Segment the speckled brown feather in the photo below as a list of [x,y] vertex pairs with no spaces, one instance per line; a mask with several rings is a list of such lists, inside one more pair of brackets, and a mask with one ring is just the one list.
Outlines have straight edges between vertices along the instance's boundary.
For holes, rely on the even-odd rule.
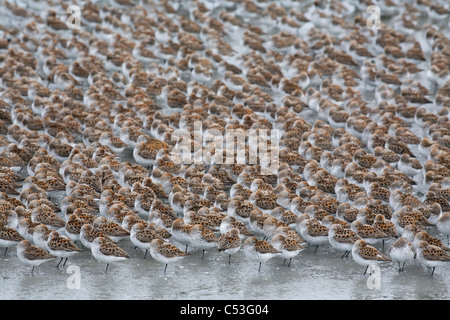
[[79,252],[82,250],[76,246],[73,242],[73,241],[67,238],[59,236],[56,237],[52,239],[49,238],[49,239],[47,243],[49,247],[53,250],[63,251],[72,252],[74,251]]
[[185,256],[189,255],[189,254],[182,251],[176,246],[170,243],[166,242],[165,242],[160,245],[159,246],[158,248],[161,254],[166,257],[172,257]]
[[365,246],[359,248],[359,252],[362,258],[367,260],[384,261],[390,261],[390,258],[385,255],[375,248],[371,246],[366,244]]
[[255,250],[261,253],[281,253],[273,247],[270,243],[264,240],[257,240],[255,244]]
[[56,258],[56,257],[45,250],[37,246],[33,245],[30,244],[25,250],[25,258],[29,260],[43,260]]
[[102,254],[109,256],[114,256],[128,258],[130,257],[127,252],[123,249],[121,248],[113,242],[105,240],[101,245],[99,249]]
[[19,242],[25,239],[15,230],[15,229],[8,226],[0,226],[0,239],[11,241]]
[[422,254],[423,256],[426,260],[437,261],[450,261],[450,256],[446,251],[441,248],[437,246],[432,245],[428,245],[425,249],[422,250]]

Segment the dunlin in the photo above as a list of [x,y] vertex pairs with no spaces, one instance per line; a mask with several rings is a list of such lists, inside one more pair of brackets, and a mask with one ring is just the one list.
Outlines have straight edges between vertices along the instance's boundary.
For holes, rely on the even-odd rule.
[[328,237],[329,233],[329,229],[313,218],[307,219],[301,221],[299,220],[296,224],[296,229],[302,238],[312,246],[316,246],[315,251],[316,252],[319,245],[327,244],[329,241]]
[[106,263],[105,273],[107,273],[108,269],[110,263],[115,263],[115,262],[128,260],[130,258],[126,251],[113,242],[109,241],[102,237],[98,237],[91,243],[91,251],[94,258],[100,262]]
[[252,204],[247,201],[234,198],[230,200],[228,204],[227,213],[232,216],[244,222],[247,222],[249,218],[252,211],[253,210],[257,208]]
[[[17,229],[17,227],[19,223],[19,218],[17,212],[12,210],[14,208],[12,204],[10,207],[12,209],[6,209],[2,212],[0,214],[0,224],[1,224],[12,227],[12,228]],[[0,203],[2,202],[0,199]],[[0,209],[2,211],[4,209]]]
[[33,223],[30,218],[22,218],[19,223],[17,227],[17,230],[22,237],[27,240],[32,242],[33,240],[33,235],[35,227],[36,227],[41,224],[39,223]]
[[[12,24],[0,30],[0,223],[18,230],[23,237],[46,249],[49,229],[64,228],[72,240],[88,238],[86,232],[105,237],[107,232],[113,240],[126,239],[139,222],[146,228],[153,222],[164,238],[194,245],[193,238],[180,238],[174,221],[182,217],[184,222],[179,228],[197,232],[206,228],[223,235],[236,227],[240,239],[255,235],[271,239],[284,229],[283,237],[295,238],[292,231],[312,246],[330,242],[334,222],[344,226],[363,223],[370,243],[375,233],[384,232],[383,242],[401,236],[419,243],[425,230],[436,228],[437,236],[448,236],[449,182],[448,148],[450,147],[449,128],[448,44],[441,29],[446,25],[449,8],[438,2],[419,1],[415,5],[396,6],[387,0],[380,7],[387,19],[380,30],[366,29],[368,20],[353,11],[363,9],[361,5],[315,1],[304,13],[283,4],[247,1],[232,6],[197,2],[182,15],[179,4],[165,1],[146,13],[141,7],[133,7],[131,0],[114,0],[116,6],[83,6],[83,23],[69,34],[56,4],[43,19],[36,14],[38,6],[31,2],[25,6],[6,2],[4,14]],[[245,163],[222,163],[218,146],[209,145],[214,130],[222,136],[232,131],[237,134],[237,146],[245,151]],[[279,135],[266,146],[272,151],[279,151],[279,170],[270,175],[261,174],[273,157],[257,155],[251,164],[252,148],[263,146],[267,138],[254,144],[248,133],[277,129]],[[170,154],[175,147],[183,146],[183,162],[193,156],[211,154],[211,163],[176,163]],[[92,218],[99,215],[126,230],[115,236],[104,228],[104,234],[94,228]],[[195,123],[202,123],[203,139],[196,141]],[[37,26],[44,22],[49,27],[44,34]],[[66,192],[64,199],[55,201],[57,193]],[[13,24],[26,21],[23,30]],[[429,21],[446,21],[437,26]],[[240,17],[252,19],[248,25]]]
[[339,224],[332,224],[329,228],[328,239],[331,246],[337,250],[344,251],[344,253],[341,258],[347,256],[352,251],[354,243],[358,240],[361,240],[361,237],[353,230],[343,228],[343,226]]
[[391,237],[398,238],[398,234],[394,223],[388,219],[387,220],[383,214],[377,214],[373,223],[372,224],[373,227],[383,232],[389,237]]
[[5,254],[6,255],[8,248],[12,246],[17,245],[20,241],[25,240],[20,234],[17,230],[11,227],[3,225],[1,225],[0,228],[0,247],[4,247],[5,249],[4,255]]
[[242,240],[248,236],[254,235],[253,234],[249,229],[246,224],[245,225],[242,221],[238,220],[232,216],[228,215],[223,218],[219,227],[220,234],[224,234],[228,232],[233,228],[235,228],[239,230],[239,235]]
[[171,227],[171,233],[174,239],[185,246],[185,252],[187,252],[187,247],[188,249],[189,244],[191,244],[191,231],[194,225],[190,224],[186,224],[183,219],[179,218],[175,220],[174,220]]
[[367,243],[373,245],[377,243],[382,240],[389,238],[389,235],[383,231],[373,226],[374,225],[365,224],[359,220],[354,220],[351,225],[351,229],[362,239]]
[[106,233],[112,240],[116,242],[126,238],[129,238],[130,232],[124,228],[118,223],[111,220],[107,220],[105,217],[101,216],[96,218],[93,222],[93,226],[98,229]]
[[273,236],[270,242],[275,249],[281,252],[281,254],[277,256],[284,259],[283,264],[285,263],[286,259],[289,259],[288,266],[290,266],[292,259],[306,248],[298,240],[291,238],[285,236],[281,234],[278,234]]
[[439,217],[436,223],[436,226],[439,232],[446,236],[447,236],[447,243],[450,235],[450,213],[448,212],[443,212]]
[[58,268],[62,261],[65,257],[65,260],[63,266],[64,266],[68,259],[70,257],[77,253],[81,252],[81,249],[77,247],[71,239],[67,237],[62,236],[56,231],[51,231],[48,238],[47,242],[47,246],[49,253],[57,257],[61,258],[57,265]]
[[428,244],[426,241],[420,241],[415,247],[417,254],[417,256],[421,264],[426,267],[432,269],[431,275],[433,275],[436,267],[444,266],[448,262],[450,261],[450,255],[446,251],[439,247]]
[[58,258],[42,248],[32,244],[29,240],[23,240],[18,243],[17,248],[17,256],[20,262],[25,265],[32,267],[31,274],[33,275],[34,268],[50,260]]
[[399,267],[398,271],[404,271],[404,267],[406,262],[411,262],[414,258],[416,253],[414,247],[411,242],[409,242],[406,238],[400,237],[390,246],[389,250],[389,254],[393,262],[397,262]]
[[134,245],[140,249],[145,251],[144,259],[146,258],[149,248],[150,250],[150,245],[151,241],[157,238],[159,238],[159,235],[153,230],[148,228],[141,223],[137,223],[135,224],[134,224],[130,231],[130,239]]
[[219,236],[217,243],[217,248],[219,252],[224,252],[222,253],[228,254],[228,263],[231,264],[231,255],[239,251],[241,247],[242,241],[240,234],[239,229],[235,228],[231,228],[230,230],[223,233]]
[[412,158],[409,154],[405,153],[403,154],[402,154],[399,160],[397,165],[399,170],[411,177],[413,177],[417,175],[422,173],[422,165],[418,159],[414,158]]
[[49,228],[44,224],[40,224],[36,226],[35,227],[33,231],[33,243],[38,246],[44,249],[48,250],[48,245],[47,243],[50,233],[54,230]]
[[113,241],[108,235],[107,233],[97,228],[96,228],[91,224],[84,224],[81,228],[79,238],[84,247],[91,249],[92,243],[97,237],[101,237],[111,241]]
[[382,263],[391,261],[391,259],[387,256],[374,247],[370,246],[363,240],[357,240],[354,244],[352,251],[352,256],[355,262],[358,264],[366,267],[364,274],[365,275],[369,266],[373,266]]
[[45,204],[43,204],[38,207],[32,210],[31,219],[33,222],[37,222],[45,224],[51,227],[56,228],[64,227],[65,223],[64,219],[63,219],[49,207]]
[[260,272],[262,262],[265,262],[282,252],[273,247],[269,242],[262,240],[258,240],[256,237],[252,236],[247,238],[244,242],[243,246],[243,250],[246,257],[252,261],[258,262],[259,264],[258,272]]
[[189,255],[189,254],[182,251],[175,245],[164,241],[160,239],[155,239],[151,241],[150,250],[150,254],[157,262],[165,264],[164,274],[166,271],[169,263],[173,263],[179,261],[185,257]]
[[81,228],[84,224],[89,222],[84,220],[84,219],[77,216],[77,214],[73,213],[72,213],[67,220],[64,229],[65,234],[74,242],[75,242],[80,239],[80,234]]
[[417,231],[414,236],[414,240],[412,241],[413,245],[417,245],[422,241],[426,241],[428,244],[436,246],[446,251],[450,251],[450,248],[444,244],[442,240],[432,235],[431,235],[425,231]]
[[206,250],[217,246],[218,237],[208,228],[200,224],[195,224],[190,231],[190,242],[194,248],[202,249],[202,260]]
[[263,229],[264,235],[266,239],[272,239],[274,235],[277,228],[282,226],[286,227],[289,225],[272,216],[268,216],[263,222]]

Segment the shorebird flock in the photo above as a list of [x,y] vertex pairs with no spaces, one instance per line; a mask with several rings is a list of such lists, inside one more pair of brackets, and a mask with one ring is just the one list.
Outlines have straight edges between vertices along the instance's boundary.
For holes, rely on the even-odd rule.
[[[278,1],[153,1],[149,0],[79,1],[42,1],[5,0],[1,5],[0,36],[0,243],[6,256],[15,256],[32,271],[42,263],[57,259],[60,268],[84,250],[106,265],[131,259],[122,244],[129,240],[145,259],[152,258],[166,266],[190,255],[214,251],[223,253],[225,263],[233,264],[233,255],[243,250],[243,257],[260,265],[275,257],[288,266],[306,250],[313,254],[326,250],[336,253],[336,259],[350,259],[365,268],[382,263],[402,271],[410,264],[420,264],[431,272],[450,261],[449,245],[450,225],[450,7],[447,1],[354,0]],[[189,140],[188,153],[204,152],[210,145],[192,138],[213,129],[223,133],[233,130],[245,134],[250,130],[278,130],[278,142],[268,148],[279,155],[279,167],[274,174],[261,174],[269,159],[260,155],[255,163],[238,163],[236,149],[230,163],[219,158],[198,163],[179,163],[171,157],[171,150]],[[379,9],[379,28],[367,22],[376,19],[367,10],[370,5]],[[245,137],[237,147],[244,150],[248,161],[251,144]],[[202,124],[200,132],[193,131],[196,120]],[[177,135],[179,128],[190,132],[189,136]]]

